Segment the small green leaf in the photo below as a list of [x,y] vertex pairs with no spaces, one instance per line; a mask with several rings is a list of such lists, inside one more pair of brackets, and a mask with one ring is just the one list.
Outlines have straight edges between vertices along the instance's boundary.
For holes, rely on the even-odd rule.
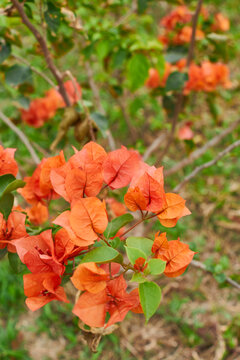
[[170,74],[167,80],[165,91],[178,91],[182,89],[184,85],[188,78],[188,74],[175,71]]
[[10,193],[8,193],[6,194],[0,198],[0,211],[3,215],[5,220],[7,220],[9,215],[10,215],[13,205],[14,200],[14,196]]
[[126,245],[129,247],[135,248],[140,250],[145,254],[145,258],[151,255],[152,253],[151,248],[152,250],[153,241],[147,238],[139,237],[128,237],[126,241]]
[[144,85],[144,83],[148,76],[148,71],[150,66],[149,63],[148,59],[142,54],[139,53],[134,55],[133,56],[128,63],[127,74],[127,76],[129,80],[131,90],[134,91],[138,89],[140,87]]
[[106,131],[108,128],[109,127],[108,120],[105,116],[100,113],[96,112],[94,112],[90,114],[90,115],[93,121],[94,121],[101,132],[103,137],[106,137]]
[[146,279],[142,273],[134,273],[131,280],[129,281],[133,282],[142,283],[146,281]]
[[110,238],[116,235],[119,230],[124,226],[126,225],[134,219],[132,215],[128,213],[126,214],[124,214],[118,217],[113,219],[108,225],[104,233],[104,235],[106,238]]
[[6,59],[8,58],[11,53],[11,44],[7,43],[4,44],[0,43],[0,64]]
[[82,258],[81,263],[93,262],[98,263],[106,263],[114,260],[116,262],[121,262],[122,258],[121,254],[116,250],[108,246],[102,246],[95,248],[85,255],[83,259]]
[[160,259],[150,259],[148,262],[148,268],[150,272],[151,275],[158,275],[163,273],[165,269],[166,265],[166,262]]
[[26,82],[32,82],[32,72],[31,68],[27,66],[21,65],[16,64],[8,68],[5,74],[5,79],[7,84],[12,85],[19,85]]
[[111,241],[110,239],[110,243],[111,247],[115,249],[118,248],[119,244],[120,246],[121,241],[119,237],[117,237],[113,238]]
[[8,255],[9,263],[11,267],[15,273],[21,273],[24,269],[25,268],[23,263],[21,261],[17,253],[13,253],[9,252]]
[[0,177],[0,197],[17,189],[24,186],[25,184],[25,182],[24,181],[15,179],[15,177],[11,174],[6,174],[1,176]]
[[187,48],[178,46],[180,47],[178,47],[170,48],[167,52],[165,56],[165,60],[168,62],[172,64],[175,63],[183,58],[185,58],[187,54]]
[[61,22],[61,12],[60,8],[56,7],[53,2],[49,1],[47,3],[47,9],[44,13],[44,18],[47,24],[50,29],[51,30],[56,33],[57,32]]
[[145,253],[138,249],[126,246],[125,247],[128,258],[132,265],[134,265],[136,260],[140,257],[144,258],[145,260],[146,258],[146,257]]
[[147,321],[151,318],[156,311],[160,303],[161,299],[161,290],[159,286],[156,283],[152,282],[144,282],[139,285],[139,290],[140,300],[142,307],[146,320]]

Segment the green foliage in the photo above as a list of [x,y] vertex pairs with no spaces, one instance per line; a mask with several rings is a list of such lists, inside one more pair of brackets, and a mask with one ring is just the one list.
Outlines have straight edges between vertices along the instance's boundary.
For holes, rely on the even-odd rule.
[[32,82],[32,72],[30,68],[30,67],[25,66],[16,64],[8,68],[5,74],[5,79],[7,84],[16,86],[26,82]]
[[122,258],[122,257],[118,251],[108,246],[103,245],[93,249],[86,254],[81,261],[81,263],[93,262],[98,263],[105,263],[114,261],[115,262],[120,262],[121,264]]
[[161,290],[160,288],[156,283],[152,282],[142,282],[144,283],[140,283],[139,288],[140,300],[144,313],[147,322],[152,316],[153,316],[157,309],[160,303],[161,299]]
[[134,219],[132,215],[128,213],[129,214],[124,214],[120,216],[113,219],[108,225],[104,233],[104,236],[108,239],[115,236],[120,229],[124,226],[131,222]]
[[153,241],[149,239],[141,237],[128,237],[126,241],[127,248],[128,247],[129,247],[137,249],[141,251],[145,256],[144,256],[145,258],[151,255],[152,253],[151,248],[152,250]]
[[129,81],[130,87],[131,90],[134,91],[138,89],[139,87],[143,86],[144,83],[147,78],[148,74],[149,64],[148,60],[143,54],[137,53],[129,60],[128,64],[128,68],[127,77]]

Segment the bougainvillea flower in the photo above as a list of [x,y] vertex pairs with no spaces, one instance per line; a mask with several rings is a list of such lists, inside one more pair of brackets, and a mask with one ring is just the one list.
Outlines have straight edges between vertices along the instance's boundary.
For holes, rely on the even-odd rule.
[[102,268],[98,267],[94,262],[90,262],[88,263],[80,264],[74,272],[73,276],[71,278],[72,283],[73,283],[76,288],[82,291],[85,290],[93,294],[98,293],[106,288],[107,282],[109,279],[109,274],[105,272]]
[[[157,169],[154,167],[149,167],[148,171],[147,171],[137,180],[134,188],[130,187],[125,197],[127,201],[126,206],[130,205],[131,209],[138,209],[145,210],[153,212],[158,212],[162,210],[166,207],[166,202],[164,189],[163,170],[163,166]],[[145,198],[146,204],[146,208],[143,208],[144,204],[143,197]],[[134,189],[137,195],[135,195],[132,189]]]
[[60,276],[64,273],[65,267],[62,263],[59,262],[55,254],[54,248],[54,244],[51,230],[47,230],[38,235],[34,236],[30,236],[14,241],[18,255],[20,259],[28,268],[32,273],[36,274],[40,272],[54,272]]
[[178,133],[178,138],[181,140],[189,140],[193,139],[194,135],[194,134],[191,128],[192,123],[190,122],[185,123],[183,126],[182,126],[179,128]]
[[179,6],[175,9],[169,14],[161,19],[161,25],[166,28],[170,30],[174,29],[177,24],[185,24],[191,21],[192,17],[192,15],[189,9],[185,6]]
[[17,175],[18,171],[18,166],[14,158],[14,154],[16,150],[17,149],[9,148],[4,149],[3,146],[0,145],[0,176],[4,175],[5,174],[11,174],[15,176]]
[[214,22],[212,26],[212,30],[215,31],[220,31],[225,32],[229,30],[230,28],[230,23],[228,18],[221,13],[216,13],[214,17]]
[[[81,87],[80,86],[76,80],[76,79],[72,80],[69,80],[64,83],[64,86],[67,93],[70,101],[72,105],[76,103],[77,101],[81,99],[82,93]],[[73,82],[74,80],[74,84]]]
[[138,257],[140,258],[137,258],[134,264],[134,269],[139,272],[145,272],[143,271],[147,268],[148,264],[146,261],[146,259],[142,257]]
[[104,182],[112,189],[118,189],[127,186],[130,182],[132,178],[137,170],[141,161],[140,156],[137,151],[131,150],[127,150],[127,148],[122,145],[121,149],[115,150],[109,153],[106,158],[103,164],[103,174]]
[[185,206],[185,202],[186,202],[180,195],[172,193],[166,193],[166,199],[167,205],[164,209],[159,215],[158,213],[158,218],[161,224],[166,227],[174,227],[179,219],[184,216],[190,215],[191,213],[187,207]]
[[6,247],[7,246],[9,252],[16,252],[16,249],[14,244],[14,240],[28,236],[25,225],[26,215],[21,213],[17,211],[12,211],[7,220],[7,221],[4,219],[2,213],[0,213],[0,249],[2,249]]
[[88,196],[96,196],[102,188],[103,181],[102,170],[102,164],[107,155],[104,149],[99,145],[93,142],[90,142],[84,146],[82,150],[77,152],[69,159],[68,163],[59,168],[52,171],[50,177],[54,190],[66,200],[71,202],[84,196],[85,193]]
[[38,225],[40,225],[44,223],[48,220],[49,215],[48,211],[48,207],[44,205],[40,202],[37,203],[30,208],[27,208],[26,211],[29,218],[29,221],[33,224],[37,226]]
[[27,274],[23,275],[24,287],[24,292],[27,297],[26,304],[31,311],[35,311],[53,300],[63,301],[64,302],[68,302],[64,289],[60,286],[61,282],[61,278],[57,274],[49,272],[45,272],[47,273]]
[[52,169],[56,169],[60,167],[65,164],[65,160],[64,155],[62,150],[59,155],[52,157],[46,159],[43,164],[41,168],[40,177],[39,181],[40,189],[43,193],[48,193],[53,190],[53,187],[50,178],[50,174]]
[[125,214],[127,209],[126,209],[125,205],[118,201],[114,198],[106,198],[106,204],[109,206],[111,213],[112,211],[113,217],[117,217]]
[[[190,26],[184,26],[174,37],[172,40],[173,43],[177,45],[188,43],[191,41],[192,31],[192,27]],[[202,30],[198,29],[196,29],[196,37],[195,35],[196,40],[200,40],[204,39],[205,36]]]
[[75,202],[70,211],[66,211],[61,214],[55,219],[54,223],[59,225],[63,227],[68,233],[73,243],[79,246],[87,246],[93,243],[98,238],[98,234],[102,234],[106,228],[108,223],[108,220],[104,203],[102,203],[98,198],[90,197],[80,199]]
[[152,252],[154,253],[157,258],[159,254],[165,251],[169,248],[169,245],[167,240],[166,233],[162,233],[160,234],[159,232],[155,234],[155,237],[152,248]]
[[165,61],[164,68],[164,73],[162,77],[161,78],[157,69],[151,68],[149,70],[149,76],[145,83],[145,85],[149,88],[154,89],[158,87],[164,87],[166,84],[167,79],[171,72],[173,68],[170,63],[166,62]]
[[189,245],[183,243],[179,240],[173,240],[168,242],[169,248],[163,252],[160,252],[157,257],[166,262],[166,267],[164,273],[167,277],[176,277],[184,273],[185,270],[192,260],[195,253],[189,249]]
[[[73,312],[76,315],[86,324],[93,327],[107,327],[115,323],[123,320],[128,312],[133,309],[138,309],[140,304],[139,295],[137,291],[133,291],[130,293],[126,292],[127,285],[122,275],[117,278],[108,282],[106,288],[102,291],[96,294],[92,294],[88,292],[83,293],[79,298],[77,302],[74,307]],[[105,320],[107,312],[111,315],[107,323],[105,325]]]
[[68,233],[65,229],[61,228],[62,229],[58,230],[54,237],[54,248],[56,257],[60,263],[65,264],[67,264],[67,261],[78,255],[83,251],[87,249],[87,247],[80,247],[75,245],[71,240]]

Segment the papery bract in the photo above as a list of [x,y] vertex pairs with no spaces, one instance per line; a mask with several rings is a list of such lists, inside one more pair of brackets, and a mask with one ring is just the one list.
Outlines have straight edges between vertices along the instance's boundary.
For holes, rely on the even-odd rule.
[[185,206],[185,202],[186,202],[180,195],[172,193],[166,193],[166,199],[167,205],[164,209],[164,210],[159,213],[161,214],[158,214],[158,218],[161,224],[166,227],[174,227],[179,219],[184,216],[190,215],[191,213],[187,207]]
[[15,176],[17,175],[18,171],[18,166],[14,158],[14,156],[16,149],[10,148],[8,148],[4,149],[3,146],[0,145],[0,176],[7,174],[11,174]]
[[2,213],[0,213],[0,248],[1,250],[7,246],[9,252],[16,252],[16,249],[14,244],[14,240],[28,236],[25,225],[26,215],[17,211],[12,211],[7,220],[7,221],[4,219]]

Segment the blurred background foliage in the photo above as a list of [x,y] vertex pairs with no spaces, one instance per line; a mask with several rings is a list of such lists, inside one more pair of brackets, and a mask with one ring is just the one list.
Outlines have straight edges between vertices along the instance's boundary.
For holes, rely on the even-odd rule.
[[[204,263],[208,272],[190,267],[185,275],[177,279],[161,279],[161,285],[164,289],[162,303],[157,313],[148,325],[144,327],[144,319],[137,315],[130,315],[117,331],[101,340],[97,354],[91,354],[86,344],[68,305],[49,304],[36,314],[26,312],[22,287],[22,277],[14,274],[6,260],[0,262],[0,359],[121,359],[125,360],[136,359],[194,359],[235,360],[240,359],[240,318],[239,292],[225,283],[226,274],[240,283],[239,260],[240,251],[239,242],[240,219],[239,200],[240,150],[235,149],[215,165],[205,170],[188,183],[181,192],[192,212],[192,216],[183,219],[168,233],[172,240],[179,238],[189,243],[192,250],[197,251],[196,259]],[[23,1],[25,11],[30,19],[42,32],[48,43],[56,65],[62,72],[70,70],[81,86],[83,99],[99,128],[98,141],[108,148],[106,131],[110,129],[118,146],[123,145],[136,148],[142,155],[162,131],[170,131],[169,110],[166,104],[167,99],[174,97],[174,93],[161,89],[150,91],[144,86],[150,67],[156,67],[162,75],[167,54],[157,39],[160,19],[171,11],[180,1],[124,0],[61,1],[39,0]],[[63,109],[59,109],[56,115],[37,130],[22,122],[19,109],[28,107],[32,99],[42,97],[51,86],[31,69],[31,65],[54,81],[37,43],[8,1],[1,0],[0,24],[0,108],[30,139],[40,157],[46,156],[54,140],[63,117]],[[193,122],[194,139],[182,141],[176,137],[161,162],[166,171],[228,127],[231,123],[239,118],[239,69],[240,43],[239,0],[204,0],[203,5],[213,14],[220,11],[230,19],[231,26],[224,42],[206,38],[199,42],[195,51],[195,62],[207,58],[228,63],[234,87],[230,90],[221,89],[213,93],[191,93],[178,120],[178,126],[187,121]],[[239,137],[240,130],[239,126],[215,147],[209,149],[193,163],[165,178],[166,189],[171,190],[196,167],[214,158],[223,149]],[[33,164],[25,147],[16,135],[0,121],[1,142],[4,146],[17,148],[16,156],[22,177],[33,172]],[[71,152],[71,145],[81,147],[71,127],[58,146],[68,156]],[[149,164],[156,164],[163,147],[161,143],[148,159]],[[158,230],[165,231],[158,222],[152,227],[147,229],[147,235],[151,236]],[[197,1],[184,2],[194,12]],[[97,86],[97,94],[93,94],[92,81]],[[3,13],[3,9],[10,9],[8,13]],[[120,200],[124,193],[119,193]]]

